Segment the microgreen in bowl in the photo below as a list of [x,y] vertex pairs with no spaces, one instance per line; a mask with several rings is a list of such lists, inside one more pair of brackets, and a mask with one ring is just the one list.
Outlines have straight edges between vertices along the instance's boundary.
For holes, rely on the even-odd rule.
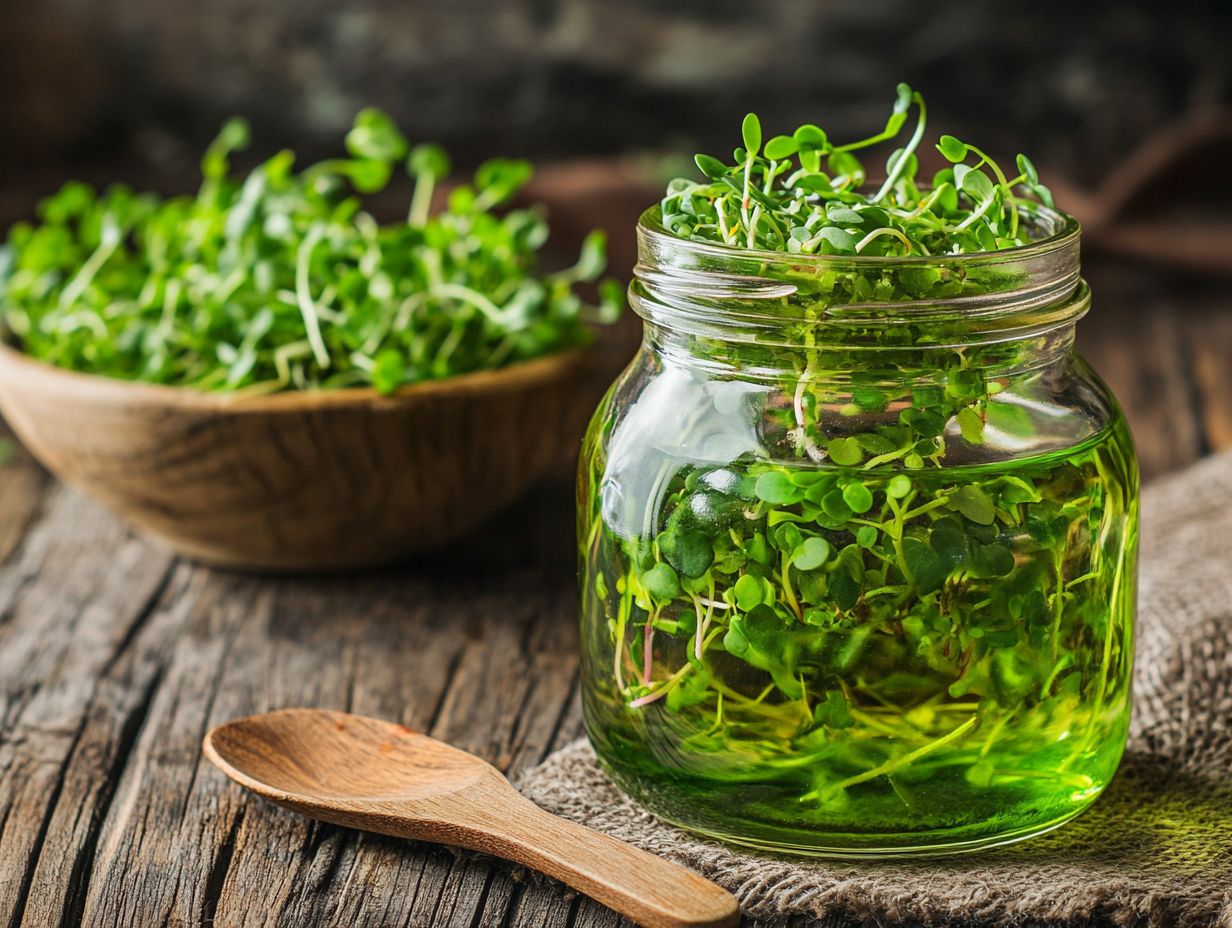
[[[411,146],[391,119],[375,108],[359,112],[345,140],[348,157],[325,160],[296,172],[294,153],[281,150],[242,178],[231,174],[230,155],[249,144],[249,127],[240,119],[229,121],[201,159],[203,181],[196,195],[165,198],[114,185],[101,193],[74,181],[40,204],[37,222],[15,224],[0,255],[0,336],[34,358],[65,368],[117,378],[215,391],[258,393],[303,389],[372,386],[385,394],[407,384],[504,366],[582,345],[590,338],[587,320],[609,321],[620,310],[622,288],[613,281],[599,282],[600,307],[589,314],[576,285],[599,280],[606,262],[603,233],[590,233],[574,266],[552,274],[539,272],[536,259],[549,234],[542,208],[510,209],[507,204],[532,176],[525,160],[493,159],[479,166],[471,183],[452,188],[443,211],[430,213],[433,190],[450,175],[449,157],[436,145]],[[382,225],[365,209],[362,197],[383,191],[401,163],[415,181],[406,221]]]

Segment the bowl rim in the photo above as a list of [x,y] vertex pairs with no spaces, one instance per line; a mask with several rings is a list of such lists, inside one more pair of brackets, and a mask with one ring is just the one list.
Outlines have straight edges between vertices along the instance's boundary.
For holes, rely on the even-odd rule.
[[88,390],[93,399],[108,399],[144,405],[177,406],[205,411],[232,412],[283,412],[411,403],[448,393],[477,392],[508,387],[520,381],[544,380],[557,371],[580,366],[591,350],[591,346],[576,347],[499,368],[476,371],[405,386],[387,395],[369,387],[352,387],[290,391],[253,395],[199,391],[189,387],[133,381],[63,368],[32,357],[0,339],[0,398],[8,391],[5,385],[15,380],[37,379],[69,392],[83,393]]

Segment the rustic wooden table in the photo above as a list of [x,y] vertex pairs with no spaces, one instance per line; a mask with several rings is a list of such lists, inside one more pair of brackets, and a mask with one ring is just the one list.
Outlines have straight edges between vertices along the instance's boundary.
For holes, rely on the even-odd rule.
[[[554,885],[520,878],[508,868],[433,846],[411,844],[319,825],[250,798],[203,760],[198,747],[207,727],[233,717],[287,705],[326,706],[395,719],[478,753],[514,775],[580,734],[571,488],[565,481],[544,487],[472,538],[429,560],[367,575],[293,579],[226,574],[181,561],[132,534],[94,504],[59,485],[15,447],[0,471],[0,926],[288,925],[389,926],[589,926],[620,923],[613,914]],[[1148,479],[1232,443],[1232,312],[1215,283],[1176,290],[1143,269],[1121,268],[1095,274],[1096,310],[1080,327],[1083,350],[1120,396],[1132,421]]]

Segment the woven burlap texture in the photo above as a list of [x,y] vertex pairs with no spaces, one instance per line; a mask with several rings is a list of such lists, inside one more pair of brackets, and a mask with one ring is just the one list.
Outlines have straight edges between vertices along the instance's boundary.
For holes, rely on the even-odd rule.
[[1115,780],[1093,807],[1059,830],[1019,845],[961,856],[926,860],[861,862],[784,860],[732,849],[664,825],[625,796],[601,772],[587,743],[579,741],[557,752],[523,778],[521,789],[542,807],[690,867],[735,893],[746,915],[760,918],[797,917],[792,924],[843,914],[881,924],[1026,926],[1103,924],[1195,928],[1232,928],[1232,455],[1224,454],[1149,486],[1144,495],[1133,721],[1128,749]]

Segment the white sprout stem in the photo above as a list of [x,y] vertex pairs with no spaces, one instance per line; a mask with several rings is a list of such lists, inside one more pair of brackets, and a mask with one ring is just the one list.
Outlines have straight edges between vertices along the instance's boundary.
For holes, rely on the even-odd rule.
[[793,398],[793,411],[799,432],[801,442],[807,454],[812,461],[820,463],[825,460],[825,454],[808,435],[803,406],[803,401],[807,383],[811,381],[811,372],[806,369],[798,380]]
[[78,272],[61,293],[59,304],[61,310],[68,310],[76,303],[102,267],[119,246],[122,240],[121,230],[109,213],[102,222],[99,246],[82,265]]
[[747,241],[747,247],[752,250],[756,245],[756,224],[761,214],[761,206],[759,204],[754,207],[748,228]]
[[765,182],[763,186],[763,194],[770,195],[773,188],[773,183],[775,179],[779,162],[771,160],[765,176]]
[[917,93],[913,98],[919,109],[919,117],[915,131],[897,157],[893,168],[888,174],[882,186],[872,198],[872,202],[879,202],[886,196],[897,182],[910,158],[922,139],[925,130],[927,113],[923,100]]
[[294,358],[303,357],[311,353],[311,346],[306,340],[282,345],[274,351],[274,364],[279,377],[279,382],[284,385],[291,382],[292,378],[290,367],[290,361]]
[[727,226],[725,214],[723,207],[723,200],[719,199],[715,201],[716,213],[720,231],[725,242],[731,243],[731,234]]
[[332,362],[323,340],[316,305],[310,293],[309,280],[310,261],[313,250],[324,235],[319,226],[314,226],[308,233],[298,250],[296,264],[296,300],[304,321],[307,337],[317,364],[323,368],[328,368]]
[[499,323],[504,323],[504,312],[490,300],[475,290],[461,285],[446,283],[440,283],[432,286],[431,291],[433,295],[451,298],[467,303],[477,309],[493,321]]
[[750,152],[746,158],[744,177],[744,188],[741,203],[741,217],[747,230],[751,228],[749,216],[750,202],[751,173],[753,161],[753,156]]
[[649,685],[652,673],[654,628],[655,613],[650,615],[645,624],[643,632],[643,664],[641,680],[643,684]]
[[423,227],[426,223],[429,216],[431,200],[435,185],[435,179],[429,171],[416,177],[416,182],[408,215],[408,224],[415,227]]
[[695,630],[694,655],[700,660],[703,634],[703,615],[701,603],[698,597],[694,594],[693,599],[695,611]]
[[171,279],[166,285],[158,332],[160,339],[166,340],[171,333],[176,309],[182,290],[181,280]]
[[810,378],[806,370],[798,380],[794,394],[793,401],[793,409],[796,422],[798,427],[802,429],[805,427],[805,419],[803,403],[806,386]]
[[993,195],[986,198],[975,211],[974,211],[964,220],[954,227],[953,231],[963,231],[968,228],[975,222],[986,214],[995,201],[995,190]]
[[697,617],[697,629],[695,639],[695,647],[694,651],[696,659],[701,660],[703,651],[703,638],[708,630],[714,615],[715,604],[713,600],[708,601],[707,611],[703,620],[701,609],[702,601],[700,597],[695,597],[695,609]]
[[[889,235],[896,238],[905,245],[909,252],[915,249],[915,244],[903,233],[897,229],[889,227],[884,227],[873,230],[869,233],[856,244],[855,250],[858,254],[868,245],[879,237]],[[920,245],[920,251],[927,255],[926,250]]]

